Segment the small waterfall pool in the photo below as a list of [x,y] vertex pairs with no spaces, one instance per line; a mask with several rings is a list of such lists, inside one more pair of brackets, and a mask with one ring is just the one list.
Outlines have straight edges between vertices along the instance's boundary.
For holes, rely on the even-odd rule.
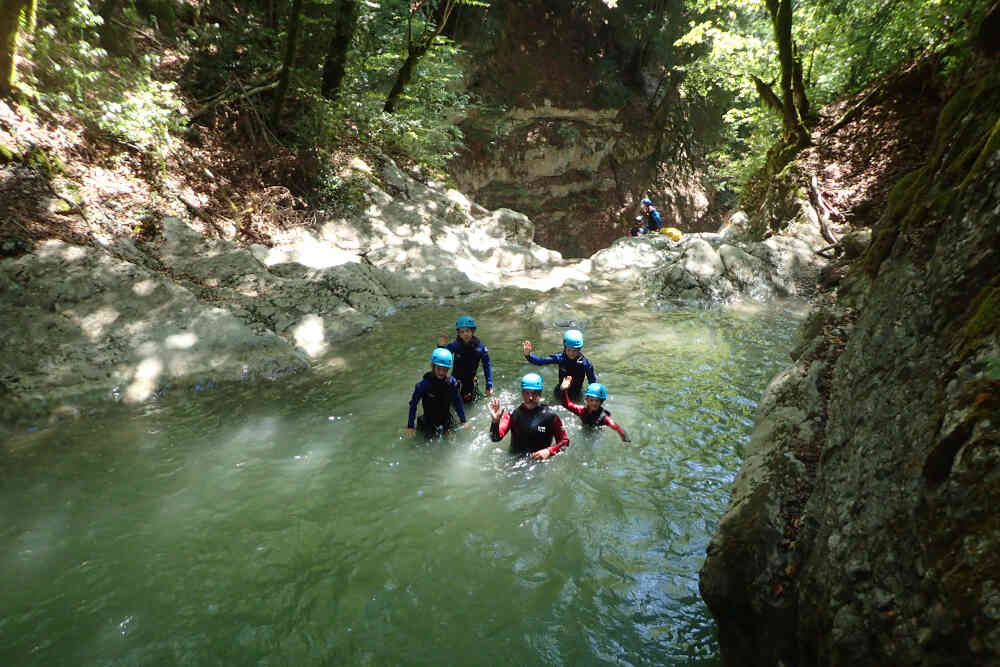
[[[269,384],[212,386],[170,392],[157,402],[19,434],[0,447],[0,590],[0,663],[7,665],[222,665],[551,664],[718,665],[714,624],[698,593],[698,572],[710,537],[726,505],[760,395],[771,377],[783,368],[803,311],[801,304],[683,309],[631,306],[629,295],[569,290],[543,295],[513,290],[467,303],[399,311],[362,339],[335,347],[312,374]],[[521,356],[520,340],[531,339],[538,355],[557,352],[568,317],[586,333],[585,351],[609,392],[608,408],[634,441],[623,445],[614,431],[585,432],[576,417],[559,408],[572,442],[568,450],[542,463],[516,459],[488,439],[490,417],[482,400],[468,409],[472,427],[441,440],[402,439],[410,393],[425,370],[434,341],[462,314],[472,314],[492,355],[497,392],[508,409],[519,403],[518,378],[532,369],[543,374],[549,403],[557,367],[532,367]]]

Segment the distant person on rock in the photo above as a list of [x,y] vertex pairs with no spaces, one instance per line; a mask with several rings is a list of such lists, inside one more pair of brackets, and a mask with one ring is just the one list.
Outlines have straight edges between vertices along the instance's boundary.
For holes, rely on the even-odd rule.
[[[409,405],[409,412],[405,436],[412,437],[415,433],[414,423],[428,437],[444,434],[454,426],[450,409],[453,405],[463,426],[467,423],[460,391],[460,383],[448,374],[453,365],[453,354],[448,350],[439,346],[432,353],[430,358],[431,368],[415,386]],[[418,403],[423,405],[423,414],[418,418],[416,414]]]
[[487,405],[492,419],[490,437],[493,442],[500,442],[507,433],[511,432],[511,452],[517,454],[529,454],[531,459],[547,459],[569,445],[569,440],[559,416],[546,405],[541,403],[543,384],[542,377],[535,373],[528,373],[521,378],[522,404],[510,414],[501,408],[499,398],[492,398]]
[[630,230],[630,236],[636,236],[658,231],[662,226],[662,217],[659,211],[655,207],[650,199],[644,197],[641,202],[642,213],[635,218],[635,225]]
[[[571,378],[571,384],[568,391],[571,397],[579,399],[585,378],[589,382],[596,382],[596,372],[592,364],[582,353],[584,342],[583,334],[578,330],[572,329],[566,331],[563,336],[564,351],[544,357],[538,357],[531,354],[533,347],[531,341],[526,340],[522,344],[523,353],[527,361],[535,365],[558,364],[560,384],[566,376]],[[554,393],[556,400],[562,401],[562,391],[557,387]]]
[[452,353],[454,360],[452,375],[460,384],[461,395],[465,402],[472,402],[480,395],[476,377],[478,368],[481,361],[486,385],[486,396],[493,396],[493,384],[491,364],[488,349],[475,335],[476,323],[472,317],[466,315],[458,318],[456,322],[456,338],[449,342],[447,336],[443,334],[439,337],[438,344]]
[[563,392],[562,403],[568,410],[579,416],[584,425],[592,427],[607,426],[619,434],[623,442],[630,442],[625,430],[610,417],[610,412],[603,408],[603,404],[607,397],[607,392],[604,385],[596,382],[589,384],[584,395],[585,405],[577,404],[571,401],[568,394],[571,378],[565,377],[560,386]]

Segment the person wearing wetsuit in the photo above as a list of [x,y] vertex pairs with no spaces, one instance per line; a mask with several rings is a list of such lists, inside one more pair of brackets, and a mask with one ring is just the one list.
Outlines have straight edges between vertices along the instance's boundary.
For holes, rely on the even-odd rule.
[[[416,384],[410,401],[408,419],[405,433],[409,438],[415,434],[414,422],[428,438],[449,430],[454,426],[450,409],[453,404],[463,427],[467,422],[458,381],[448,374],[453,364],[453,355],[449,350],[438,347],[431,353],[431,371],[424,374],[423,378]],[[423,414],[417,419],[416,414],[418,403],[423,405]]]
[[475,336],[476,322],[469,316],[461,316],[456,323],[456,339],[449,342],[444,334],[439,337],[439,346],[447,349],[453,354],[454,360],[452,376],[461,383],[461,394],[464,401],[471,402],[475,400],[478,394],[478,387],[476,379],[478,368],[481,361],[486,384],[486,396],[493,396],[493,383],[491,366],[488,348]]
[[579,417],[584,425],[592,427],[607,426],[619,434],[623,442],[630,442],[625,430],[611,418],[609,411],[603,408],[603,404],[607,397],[607,391],[603,384],[597,383],[592,383],[588,386],[584,395],[586,405],[581,405],[571,401],[567,392],[570,380],[566,377],[560,387],[563,391],[563,404],[566,408]]
[[543,384],[541,376],[535,373],[529,373],[521,378],[522,404],[511,413],[501,409],[498,397],[491,399],[488,406],[492,418],[490,437],[493,442],[500,442],[507,433],[511,433],[511,452],[517,454],[529,454],[532,460],[546,459],[570,445],[560,417],[547,406],[541,403]]
[[[592,364],[581,352],[584,343],[583,334],[578,330],[572,329],[565,332],[563,336],[564,349],[562,353],[558,353],[543,357],[532,356],[532,341],[526,341],[522,342],[523,352],[526,360],[535,365],[559,364],[559,384],[566,377],[572,378],[569,393],[574,398],[580,398],[585,378],[590,383],[597,381],[596,372]],[[562,393],[557,386],[554,392],[555,399],[561,401]]]
[[659,230],[662,226],[662,217],[659,211],[655,207],[650,199],[646,198],[641,200],[642,212],[636,219],[636,225],[630,231],[630,235],[635,236],[645,234]]

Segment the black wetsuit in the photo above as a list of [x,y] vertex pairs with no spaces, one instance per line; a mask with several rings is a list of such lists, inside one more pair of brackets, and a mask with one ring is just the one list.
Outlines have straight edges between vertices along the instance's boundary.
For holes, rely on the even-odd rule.
[[459,391],[459,382],[449,375],[443,380],[438,378],[431,372],[427,372],[415,386],[410,402],[407,427],[414,428],[418,403],[423,405],[423,413],[419,420],[419,427],[427,436],[451,428],[453,422],[449,407],[454,406],[461,422],[466,422],[463,403]]
[[559,380],[554,390],[555,400],[561,400],[562,391],[558,388],[563,379],[568,376],[572,378],[568,393],[574,398],[579,398],[585,378],[589,384],[597,381],[596,372],[592,364],[582,353],[572,360],[568,358],[564,351],[544,357],[539,357],[532,355],[525,355],[526,360],[535,365],[559,364]]
[[488,349],[474,335],[467,345],[460,338],[450,342],[444,347],[453,353],[454,363],[452,374],[461,384],[461,393],[464,401],[471,401],[475,399],[476,391],[476,376],[480,362],[482,363],[487,389],[492,389],[493,383],[491,365]]

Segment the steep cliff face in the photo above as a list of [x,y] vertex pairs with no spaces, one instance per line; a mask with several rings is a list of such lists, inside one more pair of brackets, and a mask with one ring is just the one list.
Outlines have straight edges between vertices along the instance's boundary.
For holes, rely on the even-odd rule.
[[983,63],[945,105],[924,164],[896,183],[867,251],[805,324],[792,367],[774,380],[762,399],[753,436],[728,509],[710,546],[701,576],[701,592],[718,620],[726,665],[1000,665],[1000,424],[1000,76],[996,61]]
[[502,18],[485,57],[471,63],[470,92],[498,110],[466,118],[462,124],[469,150],[455,159],[449,168],[459,188],[488,207],[506,207],[526,213],[536,223],[536,242],[570,256],[584,258],[626,233],[627,223],[637,212],[637,200],[650,194],[656,201],[667,225],[690,231],[714,230],[718,222],[704,220],[710,201],[694,170],[680,158],[665,169],[657,168],[658,158],[676,152],[681,141],[664,131],[666,114],[681,101],[657,79],[637,82],[618,65],[621,48],[604,22],[611,11],[601,3],[594,3],[594,11],[564,13],[550,8],[551,2],[506,3],[489,10]]

